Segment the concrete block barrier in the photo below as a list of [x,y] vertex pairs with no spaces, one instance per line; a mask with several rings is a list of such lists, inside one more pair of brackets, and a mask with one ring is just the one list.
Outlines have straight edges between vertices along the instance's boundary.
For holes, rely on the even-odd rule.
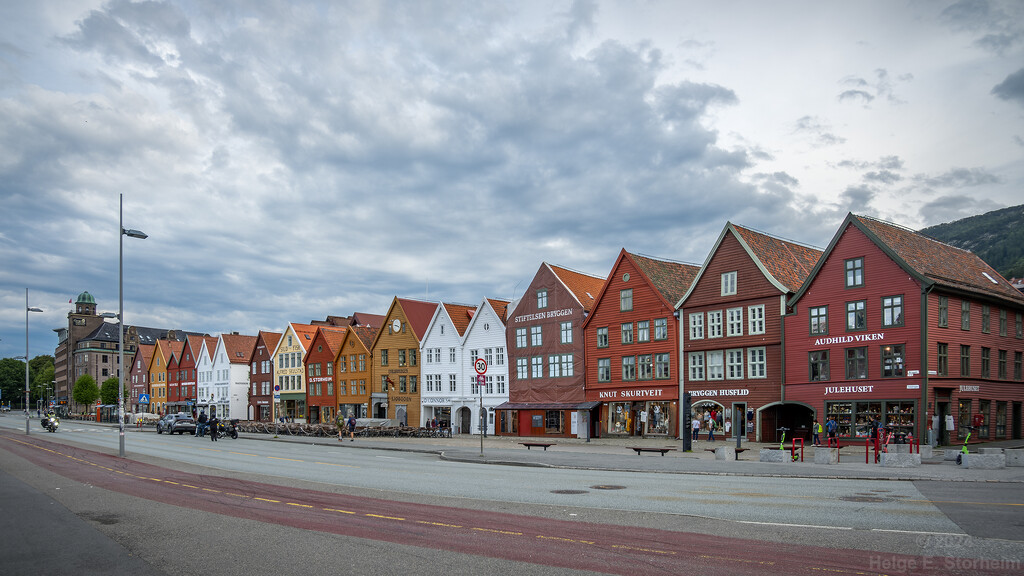
[[903,454],[909,454],[911,451],[911,444],[888,444],[887,449],[888,453]]
[[736,461],[736,451],[735,447],[731,446],[723,446],[715,448],[715,459],[717,460]]
[[1004,452],[1003,448],[987,448],[983,447],[976,450],[980,454],[1003,454]]
[[943,456],[944,461],[957,461],[957,455],[960,453],[958,449],[945,449]]
[[879,463],[881,467],[891,467],[900,468],[919,467],[921,464],[921,457],[919,454],[901,453],[893,453],[881,453],[879,456]]
[[764,448],[760,450],[760,462],[785,463],[792,462],[789,450],[781,450]]
[[1005,462],[1007,467],[1024,467],[1024,449],[1006,449],[1004,454],[1005,456]]
[[824,465],[838,464],[839,460],[839,452],[837,448],[822,448],[820,447],[815,449],[814,458],[815,464],[826,464]]
[[920,457],[929,459],[934,457],[934,450],[932,446],[928,445],[921,445],[920,448]]
[[981,454],[971,453],[963,455],[961,464],[964,468],[983,469],[1001,469],[1006,467],[1006,460],[1004,454]]

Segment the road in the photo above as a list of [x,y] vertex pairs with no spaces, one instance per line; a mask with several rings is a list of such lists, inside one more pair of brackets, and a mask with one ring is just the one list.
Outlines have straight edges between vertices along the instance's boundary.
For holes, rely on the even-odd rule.
[[[1019,485],[970,485],[970,492],[952,490],[949,482],[850,481],[557,470],[445,462],[433,455],[246,440],[211,442],[202,439],[129,431],[129,460],[116,459],[117,434],[111,428],[70,423],[59,434],[27,437],[8,429],[0,433],[0,448],[57,476],[136,499],[192,510],[195,515],[229,518],[343,538],[347,543],[368,541],[441,555],[447,568],[450,554],[460,555],[460,565],[473,566],[487,558],[513,562],[517,572],[529,573],[538,566],[595,573],[819,574],[823,571],[870,573],[955,573],[1018,573],[1022,557]],[[125,537],[135,548],[146,549],[151,539]],[[92,446],[98,453],[78,449]]]

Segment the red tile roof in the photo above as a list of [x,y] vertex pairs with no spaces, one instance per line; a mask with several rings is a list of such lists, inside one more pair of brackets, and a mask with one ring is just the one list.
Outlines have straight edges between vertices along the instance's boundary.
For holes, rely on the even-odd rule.
[[786,287],[789,292],[796,292],[807,278],[822,255],[821,250],[782,239],[730,223],[737,236],[748,246],[753,256],[776,281]]
[[262,337],[264,344],[268,351],[268,353],[272,353],[277,347],[280,340],[283,336],[283,334],[269,331],[260,331],[258,337]]
[[255,344],[256,336],[233,334],[222,334],[221,338],[224,342],[225,349],[229,362],[235,364],[243,363],[248,364],[251,359]]
[[434,302],[430,302],[400,298],[396,298],[401,307],[418,341],[422,341],[426,330],[436,310],[438,304]]
[[382,327],[386,317],[382,315],[357,312],[353,314],[353,324],[358,325],[371,326],[379,330]]
[[1009,300],[1019,305],[1024,305],[1024,296],[996,271],[979,257],[971,252],[948,245],[903,227],[864,216],[852,215],[847,218],[883,243],[911,269],[939,285],[954,289],[980,293],[1005,300]]
[[290,325],[295,335],[297,341],[304,351],[308,351],[308,347],[311,343],[317,327],[309,324],[291,323]]
[[505,324],[508,311],[509,301],[497,299],[487,298],[487,301],[498,316],[504,325]]
[[336,355],[336,353],[344,338],[348,328],[329,328],[321,327],[318,331],[327,345],[332,356]]
[[595,305],[597,296],[600,292],[606,279],[585,274],[550,264],[547,264],[553,272],[567,287],[576,297],[583,307],[585,311],[589,313]]
[[627,252],[623,249],[623,254],[630,258],[641,272],[666,300],[670,307],[674,307],[687,291],[700,271],[700,266],[664,260],[660,260]]
[[381,327],[361,325],[351,327],[350,331],[359,338],[363,345],[368,351],[372,349],[373,343]]
[[451,304],[445,303],[443,305],[459,335],[463,336],[472,318],[475,313],[476,307],[457,304]]

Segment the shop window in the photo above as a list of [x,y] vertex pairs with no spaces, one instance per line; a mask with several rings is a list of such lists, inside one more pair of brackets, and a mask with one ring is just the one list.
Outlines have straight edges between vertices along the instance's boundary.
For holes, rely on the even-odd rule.
[[822,350],[820,351],[813,351],[809,352],[809,377],[810,381],[827,381],[830,379],[829,370],[829,350]]
[[828,306],[820,306],[809,308],[810,328],[810,335],[828,335]]
[[998,401],[996,405],[995,428],[996,439],[1006,439],[1006,427],[1007,405],[1007,401]]
[[611,382],[611,369],[610,358],[600,358],[598,361],[598,382]]
[[981,378],[990,378],[990,348],[982,347],[981,350]]
[[847,348],[845,351],[845,375],[846,379],[867,379],[867,347],[859,347],[857,348]]
[[948,343],[937,343],[937,376],[948,376]]
[[694,381],[701,381],[705,379],[704,352],[692,352],[688,354],[689,374],[689,380]]
[[612,434],[624,434],[628,433],[628,425],[631,424],[629,415],[630,407],[630,403],[609,403],[609,414],[607,431]]
[[960,399],[958,406],[958,428],[959,438],[966,438],[971,424],[971,413],[972,403],[971,399]]
[[964,345],[960,345],[960,377],[970,377],[970,346]]
[[991,400],[979,400],[978,405],[978,412],[974,421],[974,424],[976,428],[975,433],[978,437],[988,439],[990,436],[990,418]]
[[633,325],[630,321],[630,323],[621,323],[621,340],[622,344],[632,344],[634,340]]
[[596,329],[596,344],[598,348],[607,348],[609,344],[608,333],[608,327],[601,327]]
[[948,327],[948,297],[944,296],[938,296],[938,327]]
[[866,327],[866,301],[846,302],[847,319],[846,326],[847,331],[853,331],[864,330]]
[[650,342],[650,322],[645,320],[646,321],[638,321],[636,328],[636,342]]
[[882,402],[866,401],[854,402],[854,410],[856,415],[854,432],[857,437],[870,437],[871,423],[873,418],[881,424]]
[[845,270],[846,274],[845,279],[845,284],[846,288],[860,287],[864,285],[863,268],[864,265],[863,258],[853,258],[845,261]]
[[904,358],[905,346],[901,344],[897,345],[881,346],[882,377],[901,377],[905,375],[904,368]]
[[852,437],[852,427],[853,417],[852,406],[852,402],[828,402],[826,405],[826,413],[828,418],[836,420],[837,426],[837,436],[846,437]]
[[552,434],[559,434],[563,432],[563,415],[561,411],[555,410],[545,411],[545,433]]
[[689,316],[689,336],[691,340],[704,339],[704,317],[703,313],[691,313]]
[[885,416],[881,423],[897,436],[905,436],[914,432],[915,414],[915,403],[912,401],[886,401],[884,404],[884,412]]
[[646,433],[651,434],[666,435],[672,429],[668,402],[649,402],[647,408],[647,420]]
[[961,329],[966,331],[970,329],[970,303],[967,301],[961,301]]
[[882,327],[901,326],[904,324],[903,313],[903,298],[901,294],[898,296],[882,297]]
[[1007,379],[1007,365],[1008,355],[1006,350],[998,350],[998,379]]

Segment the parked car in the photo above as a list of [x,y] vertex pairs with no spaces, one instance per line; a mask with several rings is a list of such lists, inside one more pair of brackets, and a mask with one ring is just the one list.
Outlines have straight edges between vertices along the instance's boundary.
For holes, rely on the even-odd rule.
[[187,433],[194,434],[196,429],[196,425],[194,420],[191,415],[184,413],[176,413],[174,414],[168,414],[162,417],[157,423],[156,429],[158,434],[166,432],[170,434],[178,433],[180,435]]

